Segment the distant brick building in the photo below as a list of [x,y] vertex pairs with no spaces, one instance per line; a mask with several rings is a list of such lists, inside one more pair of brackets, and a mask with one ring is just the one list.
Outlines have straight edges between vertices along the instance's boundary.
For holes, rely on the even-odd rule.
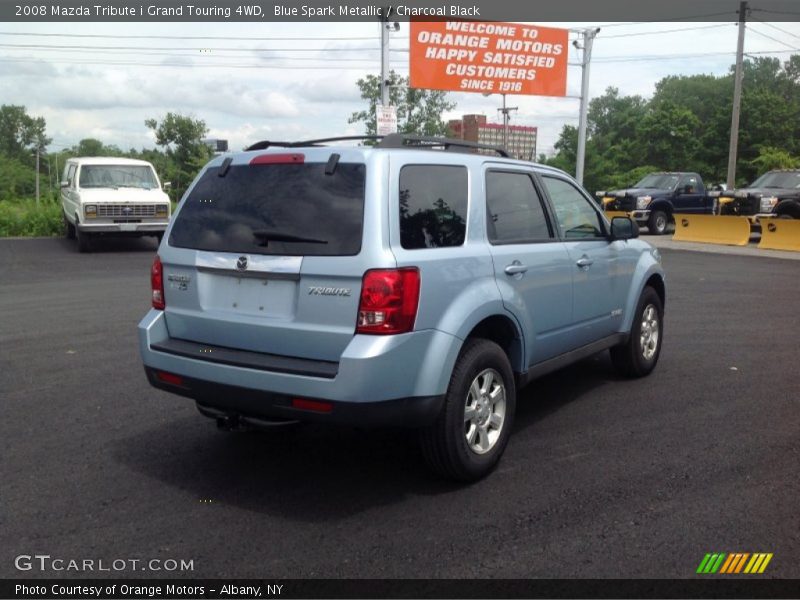
[[[503,146],[503,125],[496,123],[488,123],[485,115],[464,115],[461,120],[452,120],[448,122],[448,133],[449,137],[496,146]],[[507,150],[512,157],[528,160],[536,159],[537,128],[532,126],[508,125],[508,145]]]

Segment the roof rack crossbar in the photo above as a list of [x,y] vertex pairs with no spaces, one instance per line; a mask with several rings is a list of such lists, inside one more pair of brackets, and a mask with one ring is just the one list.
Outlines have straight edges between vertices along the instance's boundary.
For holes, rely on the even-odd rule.
[[251,145],[245,148],[245,151],[263,150],[272,147],[291,147],[292,142],[276,141],[262,140]]
[[507,151],[501,147],[473,142],[460,139],[435,137],[431,136],[423,136],[404,134],[391,134],[383,137],[377,148],[430,147],[441,147],[446,151],[463,151],[467,149],[478,149],[489,150],[495,152],[502,157],[509,157]]

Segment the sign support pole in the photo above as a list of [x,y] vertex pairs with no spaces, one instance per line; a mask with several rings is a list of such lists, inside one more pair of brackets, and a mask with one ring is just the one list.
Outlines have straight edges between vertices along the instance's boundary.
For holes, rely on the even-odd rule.
[[[579,184],[583,185],[585,157],[585,151],[587,131],[587,117],[589,94],[589,71],[593,42],[595,37],[600,30],[600,28],[583,29],[583,54],[581,62],[582,74],[582,84],[578,136],[576,164],[576,179]],[[581,47],[575,42],[577,48]]]

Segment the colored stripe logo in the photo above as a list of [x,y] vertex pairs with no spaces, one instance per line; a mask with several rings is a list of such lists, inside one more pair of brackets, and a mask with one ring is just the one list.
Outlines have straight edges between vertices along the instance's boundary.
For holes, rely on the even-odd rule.
[[696,573],[701,574],[763,574],[767,566],[773,557],[773,553],[707,553],[698,567]]

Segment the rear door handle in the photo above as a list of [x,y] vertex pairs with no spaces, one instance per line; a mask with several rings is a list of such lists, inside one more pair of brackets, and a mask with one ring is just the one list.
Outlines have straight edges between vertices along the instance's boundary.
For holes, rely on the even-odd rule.
[[584,256],[575,262],[577,266],[582,268],[591,266],[593,264],[593,260],[586,256]]
[[504,270],[506,274],[512,276],[518,274],[524,273],[528,270],[527,266],[515,260],[512,264],[506,266]]

